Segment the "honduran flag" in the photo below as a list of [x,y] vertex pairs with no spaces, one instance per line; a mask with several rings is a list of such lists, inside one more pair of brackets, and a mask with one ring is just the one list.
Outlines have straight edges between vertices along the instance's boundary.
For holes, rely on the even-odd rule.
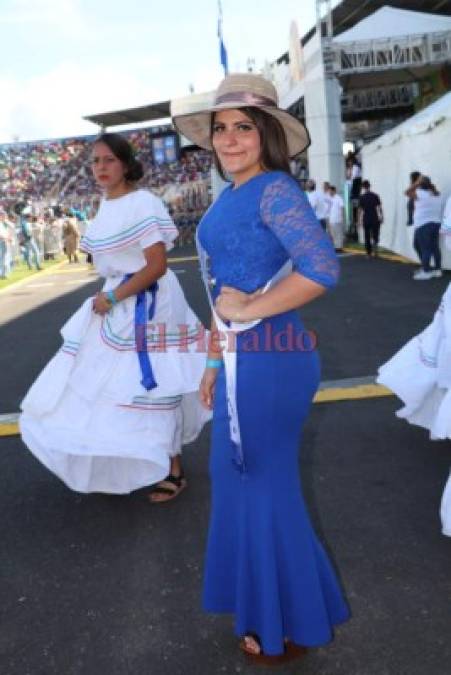
[[227,75],[228,73],[228,60],[227,51],[224,44],[223,40],[222,27],[222,11],[221,0],[218,0],[218,33],[220,52],[220,62],[224,69],[224,74]]

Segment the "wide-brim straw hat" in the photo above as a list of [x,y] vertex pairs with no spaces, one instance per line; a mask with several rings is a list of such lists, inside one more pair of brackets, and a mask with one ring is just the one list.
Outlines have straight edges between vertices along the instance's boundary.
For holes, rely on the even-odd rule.
[[289,156],[294,157],[306,149],[310,144],[310,137],[308,131],[302,122],[288,112],[279,107],[277,92],[273,84],[261,76],[253,73],[227,75],[220,84],[215,94],[213,105],[206,109],[192,113],[174,116],[173,121],[179,132],[193,143],[205,149],[212,150],[211,137],[211,114],[218,111],[248,107],[253,107],[261,109],[278,120],[285,132],[287,140]]

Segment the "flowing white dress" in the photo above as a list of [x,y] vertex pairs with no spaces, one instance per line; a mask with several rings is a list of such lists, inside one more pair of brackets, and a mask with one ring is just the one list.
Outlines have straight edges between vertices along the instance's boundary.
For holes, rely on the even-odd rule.
[[[194,440],[210,415],[201,405],[197,392],[205,364],[206,331],[188,305],[175,274],[170,269],[159,281],[153,318],[146,323],[147,350],[157,387],[148,390],[141,384],[142,374],[135,342],[135,296],[118,303],[104,318],[92,311],[93,298],[88,298],[61,330],[63,344],[32,385],[21,405],[20,427],[23,440],[34,455],[73,490],[83,492],[127,493],[159,481],[169,473],[170,458],[181,451],[181,446]],[[97,214],[88,227],[81,243],[82,250],[91,253],[99,274],[105,278],[104,290],[115,289],[126,275],[140,270],[145,264],[143,250],[158,242],[164,242],[168,250],[172,247],[177,231],[160,199],[145,190],[138,190],[120,198],[102,201]],[[151,304],[151,293],[146,291],[147,313]]]
[[[451,439],[451,283],[444,294],[432,322],[419,334],[414,337],[380,368],[377,381],[391,390],[406,404],[395,414],[411,423],[429,430],[431,439]],[[442,530],[445,535],[451,536],[451,473],[443,493],[440,512],[442,523]]]

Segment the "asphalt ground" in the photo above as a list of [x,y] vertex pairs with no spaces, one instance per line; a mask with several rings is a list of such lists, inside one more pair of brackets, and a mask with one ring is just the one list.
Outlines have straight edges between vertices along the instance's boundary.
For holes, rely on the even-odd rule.
[[[266,672],[266,668],[250,664],[237,648],[231,616],[206,616],[200,606],[203,555],[208,518],[209,486],[207,472],[209,427],[183,456],[190,487],[175,501],[160,507],[149,506],[144,489],[129,496],[80,495],[70,491],[39,464],[16,436],[0,437],[0,675],[206,675]],[[425,432],[394,417],[400,402],[393,397],[315,404],[306,426],[300,458],[304,489],[316,529],[337,567],[353,614],[351,621],[337,629],[335,641],[327,647],[310,650],[303,660],[276,669],[285,675],[449,675],[451,671],[451,540],[440,535],[438,507],[450,464],[450,442],[431,442]],[[428,323],[451,276],[427,282],[412,282],[412,265],[352,256],[343,258],[341,285],[302,311],[306,326],[318,332],[324,381],[370,378],[394,351]],[[30,383],[60,344],[59,327],[100,283],[87,269],[65,266],[54,273],[33,279],[0,295],[0,412],[15,412]],[[172,263],[193,308],[205,322],[209,315],[195,259]]]

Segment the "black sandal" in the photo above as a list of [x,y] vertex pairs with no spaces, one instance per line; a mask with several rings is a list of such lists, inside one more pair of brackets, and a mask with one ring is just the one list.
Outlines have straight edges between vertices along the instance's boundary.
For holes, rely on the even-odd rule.
[[[149,496],[149,501],[154,504],[165,503],[177,497],[188,485],[183,472],[178,477],[170,474],[153,488]],[[165,495],[167,498],[154,500],[151,496],[155,494]]]

